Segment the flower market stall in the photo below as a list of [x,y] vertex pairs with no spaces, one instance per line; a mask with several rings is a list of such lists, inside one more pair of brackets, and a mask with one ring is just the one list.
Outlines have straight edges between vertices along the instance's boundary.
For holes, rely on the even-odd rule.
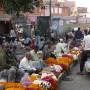
[[58,78],[61,78],[64,73],[68,71],[70,67],[74,62],[74,61],[78,60],[79,55],[81,51],[77,48],[72,48],[74,49],[69,50],[68,54],[63,54],[62,56],[55,59],[51,57],[48,58],[44,63],[45,63],[47,67],[43,68],[40,72],[36,74],[37,73],[33,73],[30,75],[27,73],[26,72],[23,78],[22,78],[20,83],[6,82],[0,82],[0,86],[4,87],[3,88],[2,90],[57,90],[58,80],[61,80]]

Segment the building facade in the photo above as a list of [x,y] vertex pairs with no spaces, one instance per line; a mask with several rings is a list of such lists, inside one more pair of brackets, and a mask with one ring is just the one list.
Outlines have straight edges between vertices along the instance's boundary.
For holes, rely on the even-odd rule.
[[0,15],[5,14],[5,10],[1,7],[0,8]]
[[[34,13],[27,13],[31,16],[50,16],[50,12],[51,10],[51,15],[54,16],[70,16],[73,11],[75,10],[76,6],[76,5],[75,1],[61,0],[43,0],[43,3],[44,7],[43,8],[39,7],[34,9],[33,12]],[[0,8],[0,14],[6,13],[5,12],[3,8]],[[51,3],[51,7],[50,5]],[[51,1],[51,2],[50,3],[50,1]]]
[[29,15],[34,16],[50,16],[50,12],[51,10],[51,15],[54,16],[70,16],[73,11],[75,10],[76,6],[76,5],[75,1],[59,0],[51,0],[51,3],[50,0],[43,0],[43,2],[44,8],[40,8],[39,6],[39,8],[35,8],[33,11],[33,13],[29,13]]

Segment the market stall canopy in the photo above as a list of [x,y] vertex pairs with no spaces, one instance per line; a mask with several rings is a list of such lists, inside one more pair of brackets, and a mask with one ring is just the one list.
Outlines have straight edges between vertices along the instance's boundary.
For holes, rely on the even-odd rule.
[[0,17],[0,21],[10,21],[11,20],[11,16],[7,14],[1,14]]

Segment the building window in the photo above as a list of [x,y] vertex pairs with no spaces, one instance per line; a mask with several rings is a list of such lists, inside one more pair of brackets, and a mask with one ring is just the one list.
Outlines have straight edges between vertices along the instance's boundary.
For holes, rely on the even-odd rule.
[[53,14],[54,12],[53,7],[52,6],[51,11]]
[[62,8],[59,8],[59,14],[63,13],[62,12]]
[[58,12],[58,8],[56,6],[55,8],[54,11],[55,9],[55,14],[59,13]]
[[49,8],[47,6],[45,9],[45,16],[49,16],[50,15]]
[[41,13],[41,8],[39,8],[39,13]]

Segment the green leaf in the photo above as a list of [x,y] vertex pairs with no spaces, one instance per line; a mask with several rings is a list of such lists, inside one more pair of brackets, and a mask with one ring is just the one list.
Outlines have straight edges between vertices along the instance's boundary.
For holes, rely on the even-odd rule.
[[29,12],[33,11],[34,8],[39,7],[41,6],[43,2],[41,1],[43,0],[0,0],[0,5],[4,8],[7,13],[13,13],[11,12],[18,13],[21,11],[26,12],[31,11]]

